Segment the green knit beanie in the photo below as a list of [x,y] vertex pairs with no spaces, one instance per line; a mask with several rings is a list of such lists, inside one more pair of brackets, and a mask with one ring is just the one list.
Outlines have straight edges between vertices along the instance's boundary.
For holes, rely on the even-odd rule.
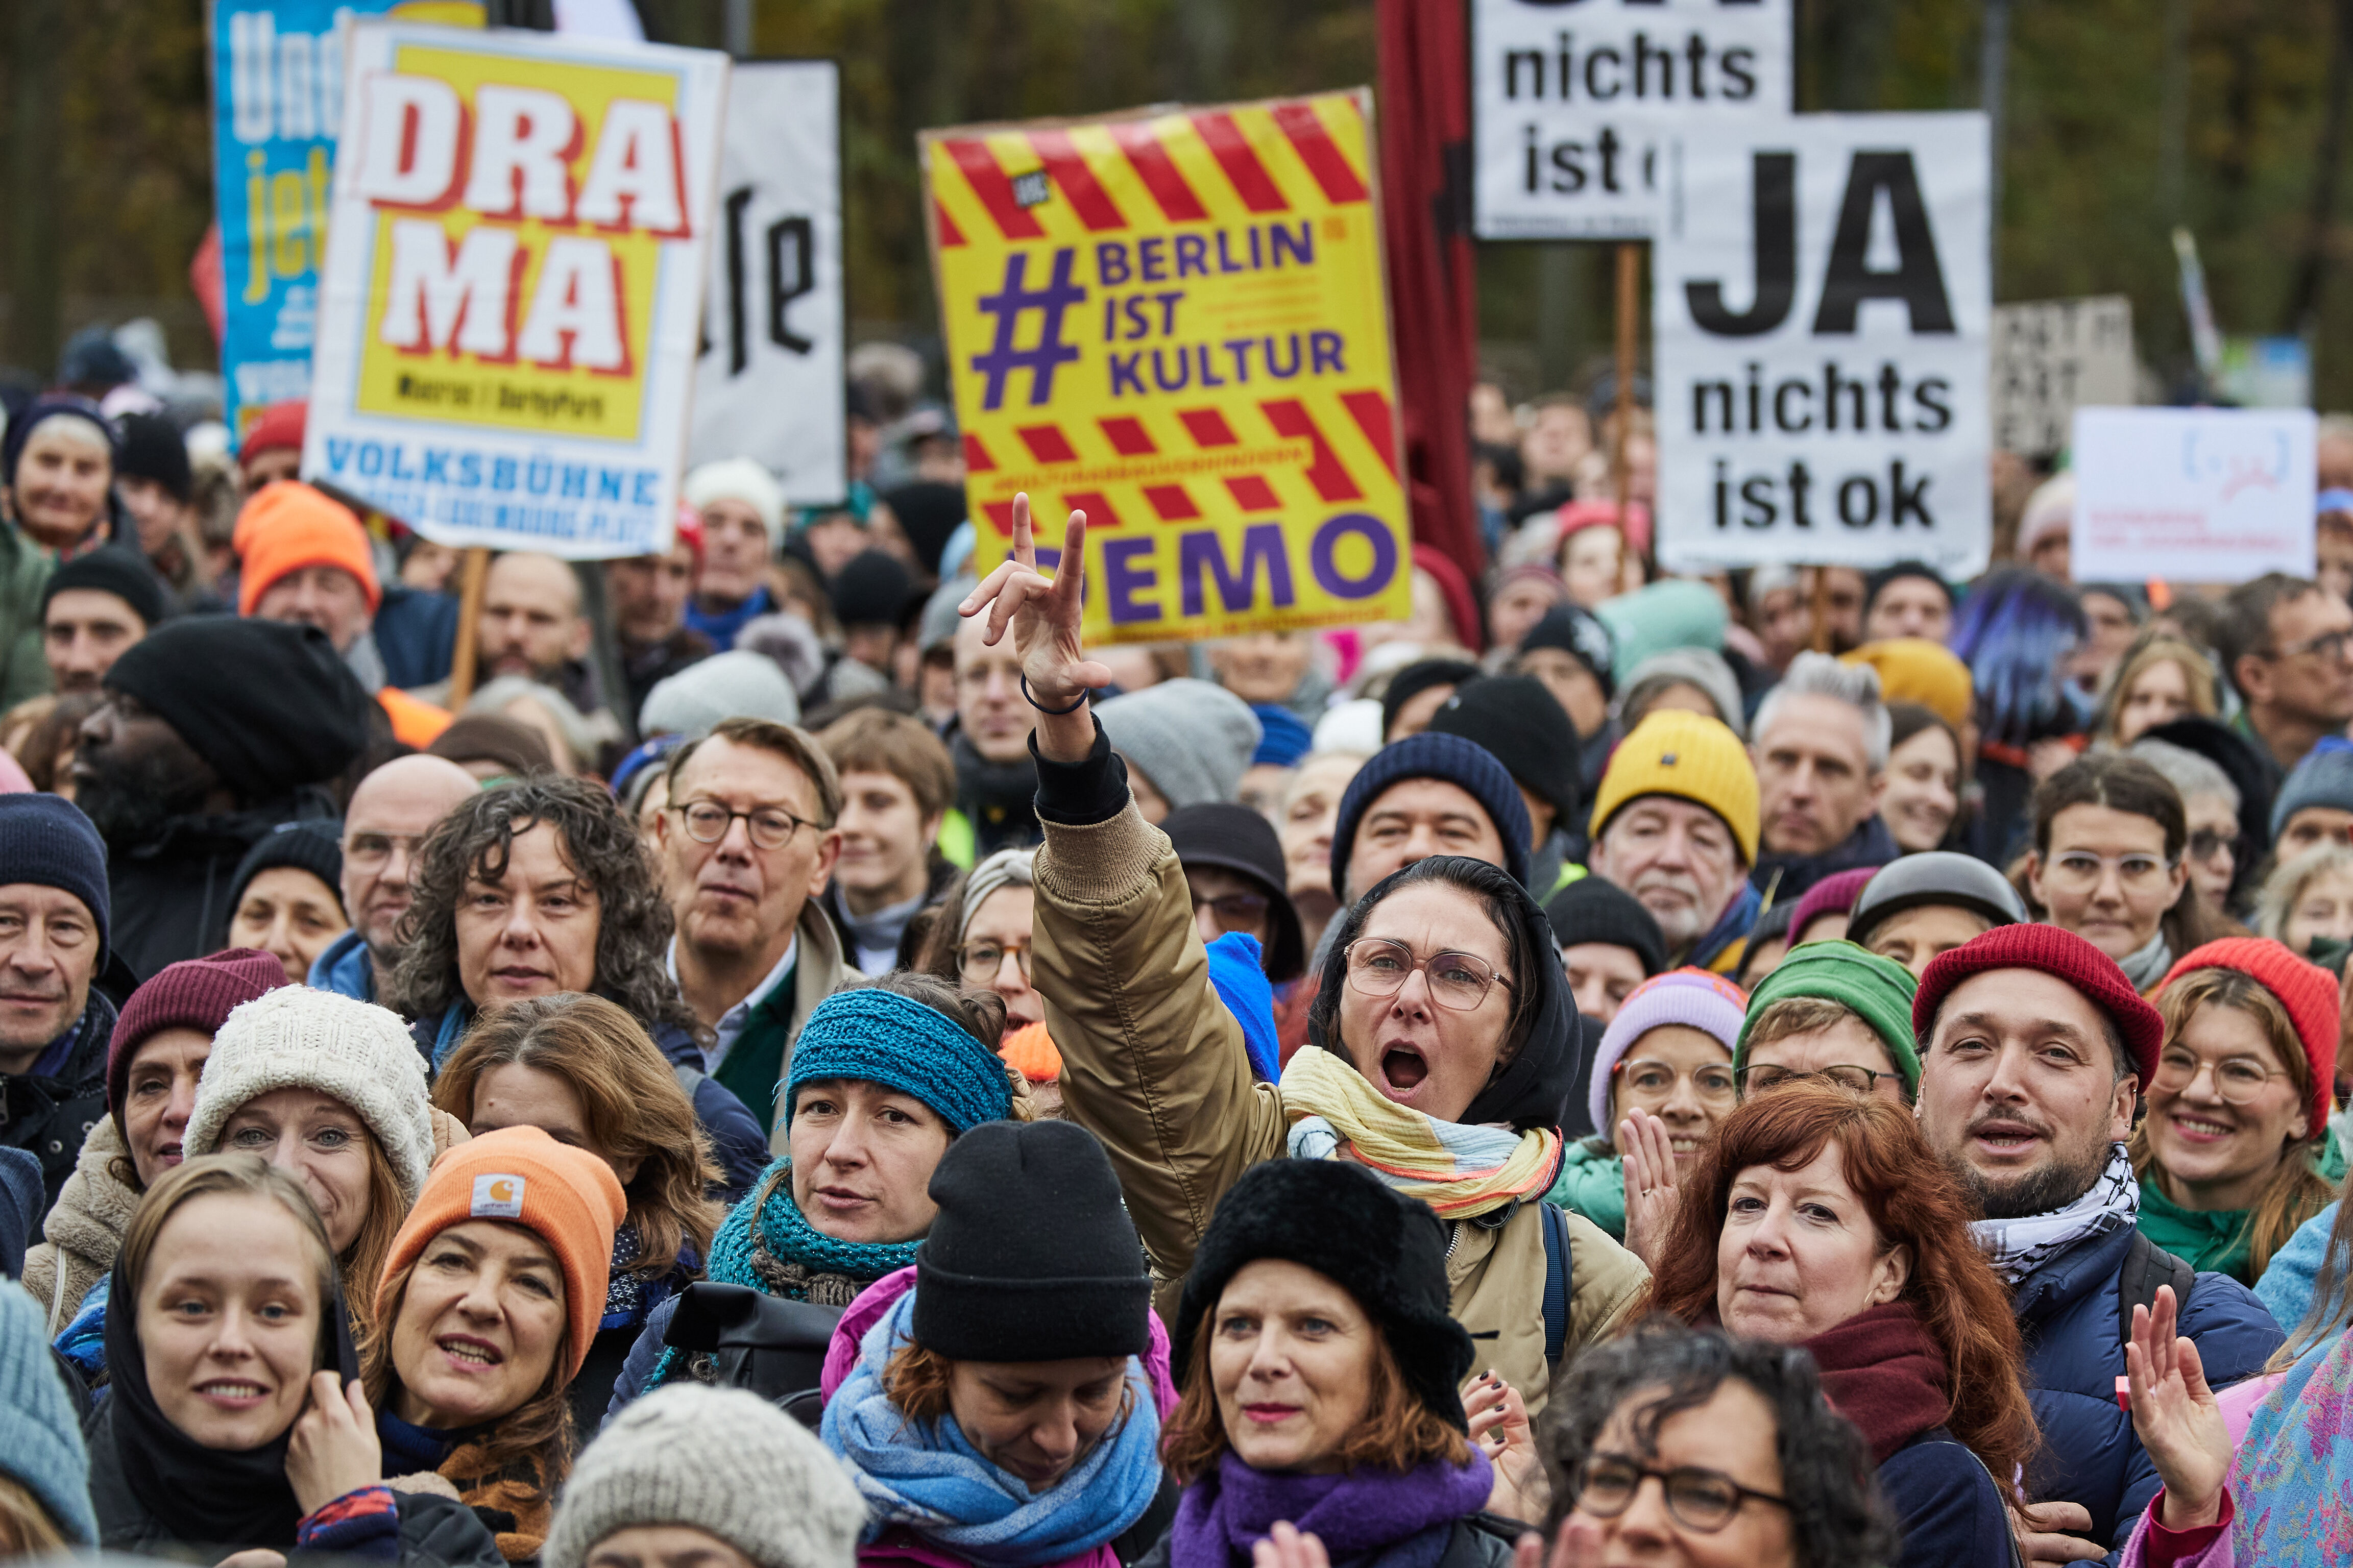
[[1854,1012],[1880,1037],[1903,1079],[1907,1098],[1916,1095],[1921,1068],[1912,1029],[1912,1007],[1918,983],[1907,968],[1850,942],[1823,940],[1799,945],[1753,990],[1733,1058],[1736,1075],[1747,1065],[1749,1033],[1764,1012],[1776,1002],[1794,997],[1821,998],[1841,1004]]

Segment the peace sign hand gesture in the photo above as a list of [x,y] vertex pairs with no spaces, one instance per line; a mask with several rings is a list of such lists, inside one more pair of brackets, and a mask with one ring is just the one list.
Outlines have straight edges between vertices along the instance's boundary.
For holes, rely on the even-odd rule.
[[1071,512],[1056,574],[1050,579],[1038,571],[1028,496],[1018,493],[1012,504],[1012,552],[958,605],[961,616],[987,616],[984,645],[997,647],[1010,626],[1032,704],[1040,710],[1039,750],[1059,761],[1077,761],[1092,746],[1092,720],[1082,711],[1062,718],[1050,710],[1073,708],[1091,691],[1111,684],[1109,668],[1085,658],[1081,633],[1084,590],[1085,513]]

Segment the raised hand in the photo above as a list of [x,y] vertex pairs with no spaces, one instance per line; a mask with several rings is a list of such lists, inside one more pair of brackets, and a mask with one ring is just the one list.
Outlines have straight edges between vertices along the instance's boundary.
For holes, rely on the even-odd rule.
[[1673,1221],[1679,1199],[1676,1164],[1666,1123],[1651,1113],[1637,1108],[1620,1125],[1626,1200],[1625,1245],[1648,1267],[1656,1268],[1654,1250],[1662,1245]]
[[1253,1547],[1253,1568],[1330,1568],[1328,1554],[1320,1539],[1313,1533],[1303,1532],[1286,1520],[1273,1525],[1269,1536],[1257,1542]]
[[2196,1343],[2177,1334],[2179,1307],[2170,1286],[2159,1287],[2154,1309],[2135,1306],[2132,1338],[2126,1348],[2133,1426],[2164,1482],[2163,1523],[2174,1530],[2213,1524],[2220,1517],[2221,1499],[2233,1453],[2226,1421],[2205,1378]]
[[1050,579],[1037,570],[1029,499],[1018,493],[1012,505],[1012,552],[958,605],[961,616],[987,616],[986,646],[996,647],[1010,627],[1034,705],[1043,710],[1066,708],[1113,679],[1109,668],[1085,658],[1080,629],[1083,608],[1085,513],[1075,510],[1070,515],[1056,575]]
[[1488,1457],[1494,1468],[1494,1482],[1487,1507],[1490,1513],[1540,1526],[1550,1510],[1550,1489],[1523,1398],[1518,1392],[1491,1371],[1473,1379],[1462,1394],[1471,1442]]

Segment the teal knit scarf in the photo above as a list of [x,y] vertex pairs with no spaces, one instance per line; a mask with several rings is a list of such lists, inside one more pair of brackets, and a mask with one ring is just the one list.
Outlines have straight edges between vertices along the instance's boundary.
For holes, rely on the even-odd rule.
[[[803,1216],[791,1194],[789,1159],[780,1158],[769,1166],[748,1196],[733,1208],[714,1237],[705,1277],[709,1280],[749,1287],[783,1299],[846,1308],[869,1283],[914,1263],[921,1239],[896,1244],[848,1242],[821,1234]],[[666,1348],[645,1388],[659,1387],[674,1371],[680,1357],[676,1348]]]

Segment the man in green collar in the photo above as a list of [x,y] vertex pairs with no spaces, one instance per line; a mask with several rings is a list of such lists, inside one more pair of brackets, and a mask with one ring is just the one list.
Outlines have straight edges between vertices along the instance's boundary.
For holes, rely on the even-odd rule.
[[655,830],[665,889],[677,925],[668,963],[685,1003],[715,1038],[705,1053],[705,1069],[745,1103],[769,1130],[772,1150],[785,1152],[776,1096],[800,1028],[818,1001],[862,976],[845,963],[836,934],[818,904],[839,855],[840,788],[835,769],[813,738],[797,727],[738,717],[673,752],[667,773],[668,802]]

